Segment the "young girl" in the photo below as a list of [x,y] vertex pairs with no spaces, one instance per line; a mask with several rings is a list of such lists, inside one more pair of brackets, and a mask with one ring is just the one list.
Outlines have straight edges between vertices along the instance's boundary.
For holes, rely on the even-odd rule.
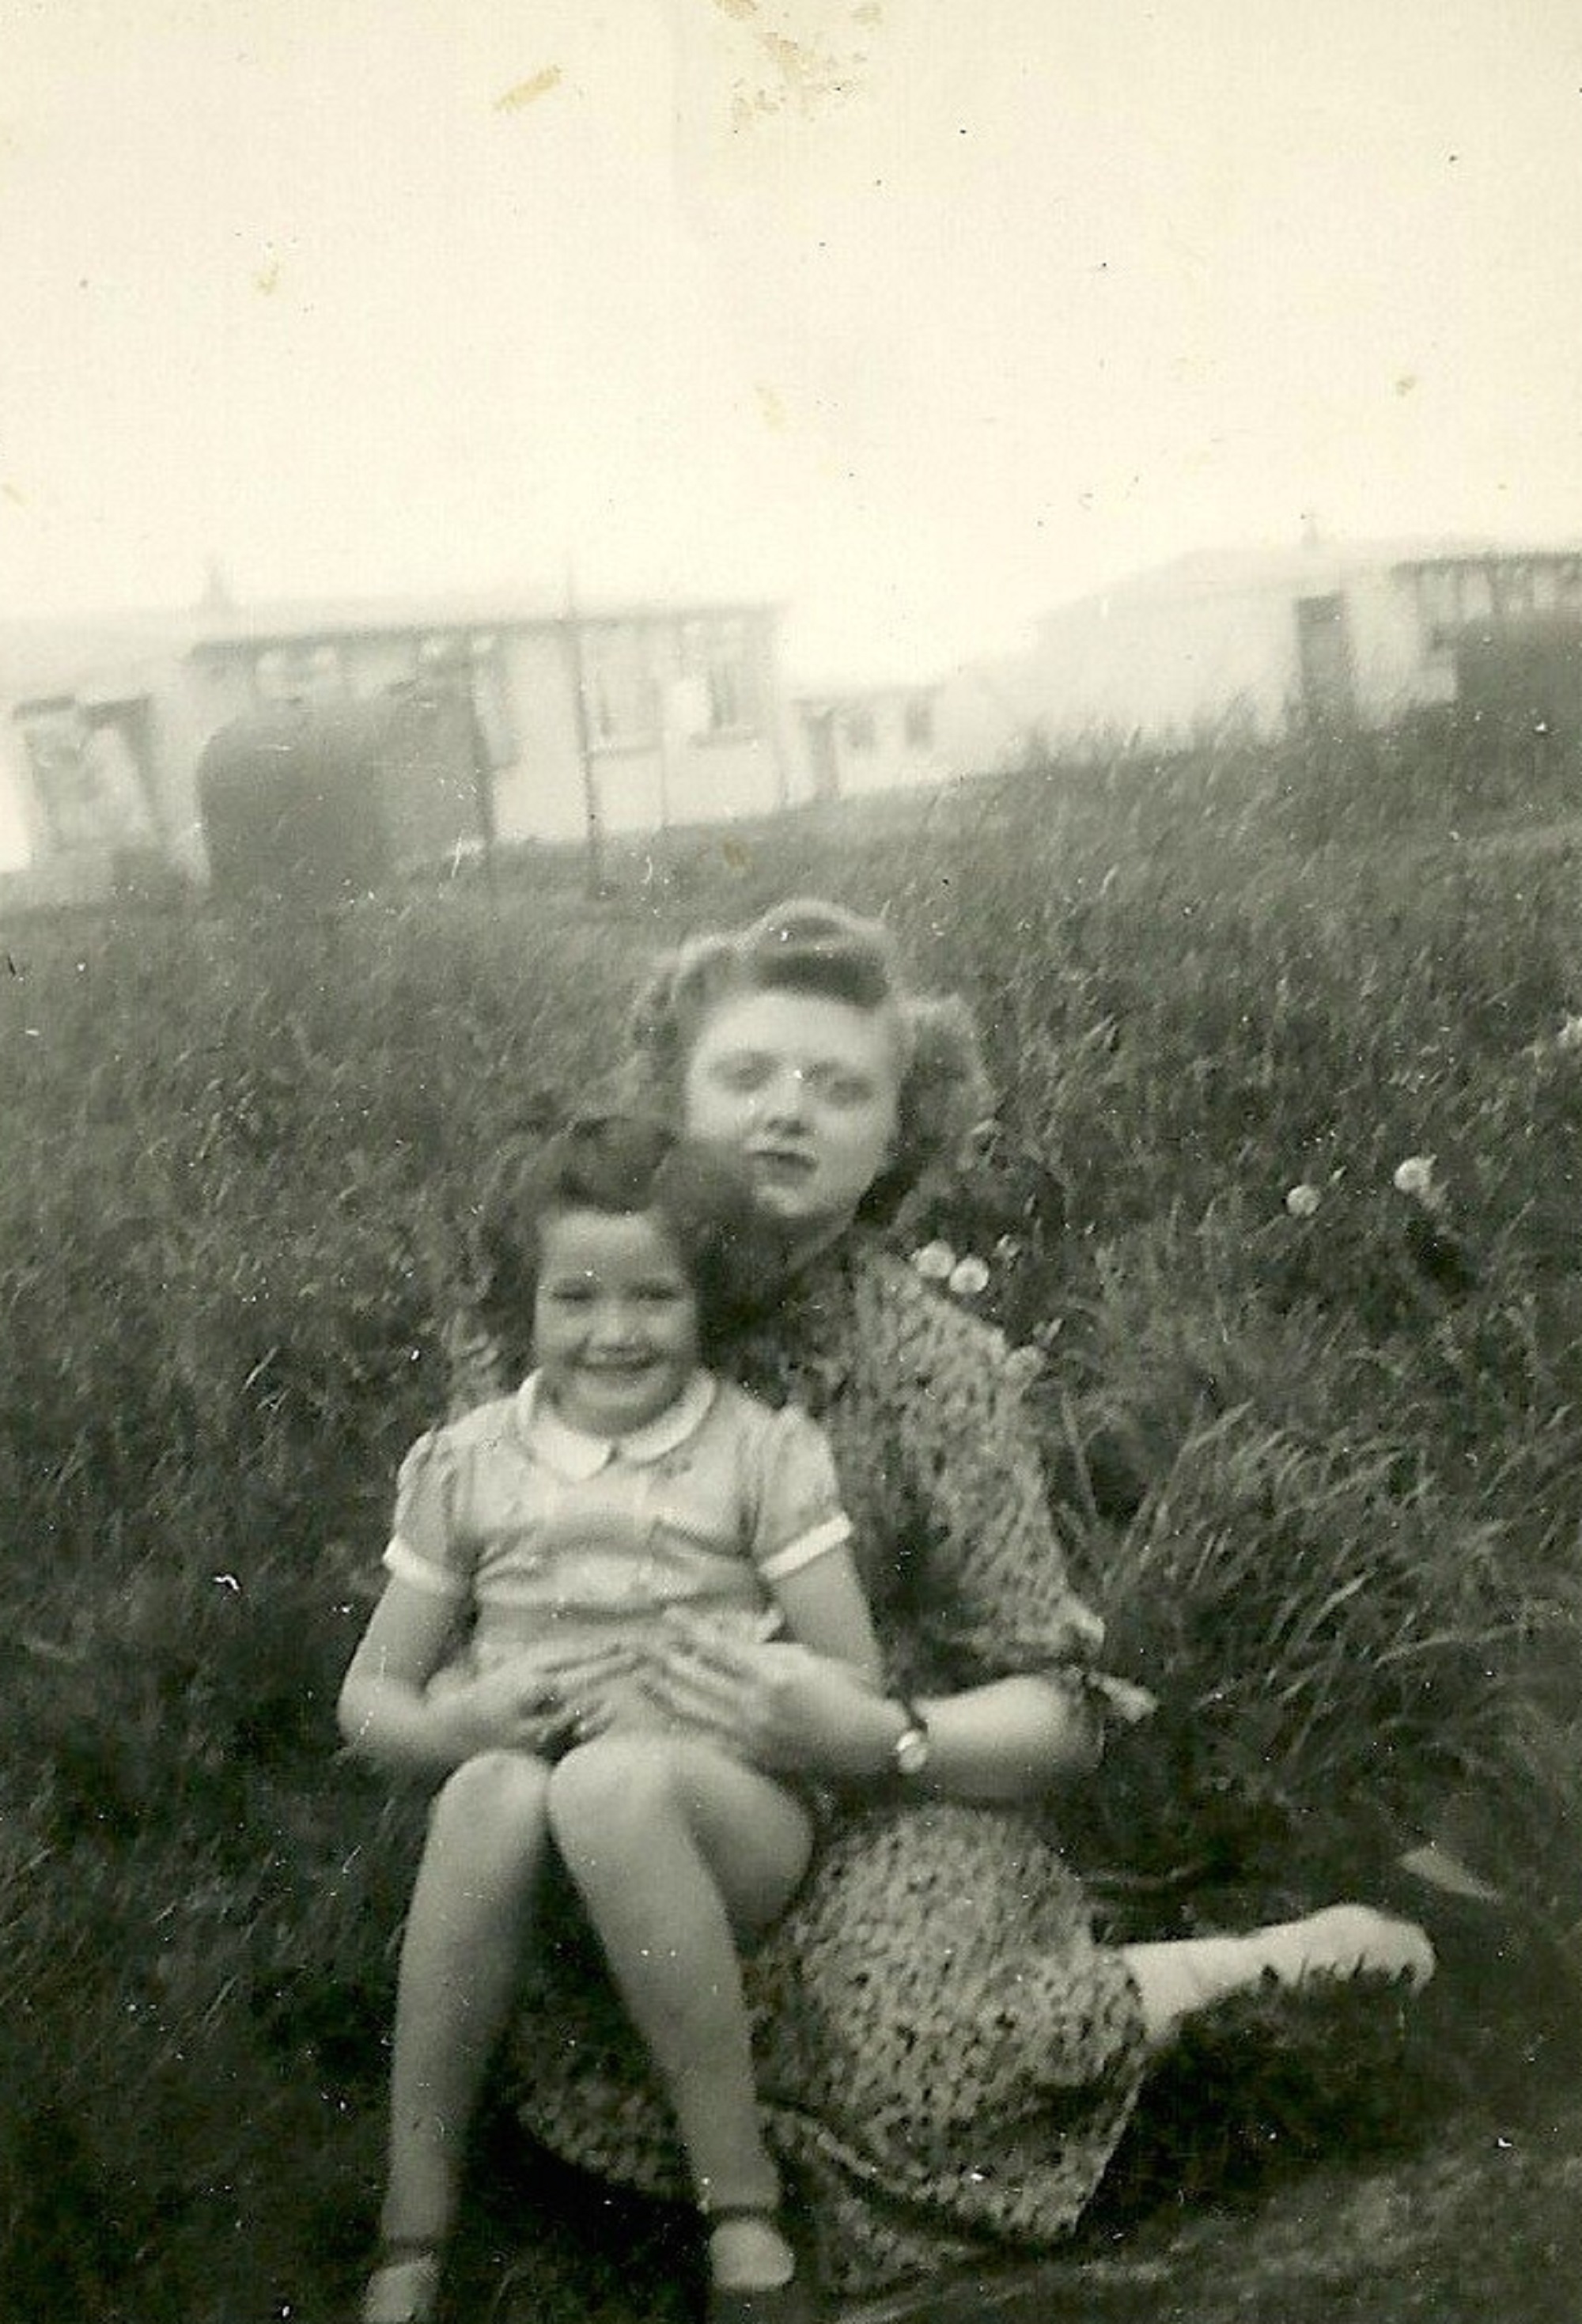
[[735,1943],[777,1918],[807,1869],[814,1836],[807,1800],[653,1700],[644,1673],[667,1623],[680,1613],[759,1639],[777,1628],[813,1653],[842,1658],[878,1688],[879,1657],[823,1433],[795,1407],[775,1412],[703,1368],[700,1357],[763,1240],[750,1185],[715,1155],[642,1118],[611,1116],[583,1122],[501,1178],[483,1230],[494,1286],[514,1281],[531,1303],[535,1369],[521,1388],[421,1439],[402,1464],[385,1590],[342,1688],[339,1719],[349,1743],[385,1765],[440,1780],[403,1941],[392,2070],[389,2181],[364,2324],[420,2324],[435,2313],[443,2248],[455,2209],[464,2142],[491,2056],[515,2000],[551,1851],[568,1873],[672,2106],[710,2235],[710,2324],[804,2315],[789,2249],[774,2220],[778,2179],[760,2134]]

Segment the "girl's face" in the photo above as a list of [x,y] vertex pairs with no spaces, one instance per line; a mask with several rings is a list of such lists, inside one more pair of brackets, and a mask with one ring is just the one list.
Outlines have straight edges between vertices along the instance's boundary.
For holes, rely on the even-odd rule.
[[667,1228],[652,1213],[612,1214],[571,1209],[544,1222],[534,1314],[535,1356],[544,1389],[562,1419],[591,1434],[613,1438],[632,1433],[655,1419],[678,1399],[698,1362],[697,1299]]
[[761,1207],[772,1216],[813,1236],[845,1225],[891,1155],[897,1128],[901,1072],[896,1028],[888,1014],[818,996],[766,990],[726,1000],[704,1020],[687,1063],[683,1089],[683,1120],[687,1134],[723,1148],[745,1163]]

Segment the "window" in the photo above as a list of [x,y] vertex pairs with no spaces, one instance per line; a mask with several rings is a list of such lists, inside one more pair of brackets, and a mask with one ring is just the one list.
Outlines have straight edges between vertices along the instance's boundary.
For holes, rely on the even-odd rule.
[[658,737],[657,697],[648,656],[646,631],[635,622],[586,626],[581,635],[581,669],[590,741],[596,749],[652,745]]
[[682,632],[682,655],[685,675],[701,682],[705,721],[699,732],[712,735],[747,734],[757,731],[761,715],[751,625],[743,619],[731,617],[685,622]]
[[119,713],[106,709],[85,710],[76,701],[61,700],[20,706],[14,717],[22,734],[49,853],[150,844],[157,837],[148,795],[145,772],[138,754],[138,705],[127,704]]
[[254,681],[261,699],[275,703],[340,699],[347,692],[340,650],[331,642],[310,643],[304,641],[269,648],[258,655],[254,667]]
[[904,714],[904,731],[906,746],[911,749],[926,750],[933,748],[935,738],[934,707],[932,696],[922,693],[906,698]]
[[467,634],[462,632],[445,631],[424,634],[418,642],[418,659],[419,673],[424,677],[458,672],[468,662],[471,641]]
[[872,706],[859,705],[849,707],[844,713],[842,723],[842,733],[847,748],[854,753],[870,753],[877,746],[877,718]]

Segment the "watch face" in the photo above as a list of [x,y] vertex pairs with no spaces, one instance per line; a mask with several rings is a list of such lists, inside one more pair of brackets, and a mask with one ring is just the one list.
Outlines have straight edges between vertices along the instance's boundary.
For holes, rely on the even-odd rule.
[[925,1730],[920,1727],[908,1728],[897,1739],[894,1747],[894,1760],[897,1770],[903,1775],[915,1775],[922,1772],[927,1764],[929,1757],[929,1738]]

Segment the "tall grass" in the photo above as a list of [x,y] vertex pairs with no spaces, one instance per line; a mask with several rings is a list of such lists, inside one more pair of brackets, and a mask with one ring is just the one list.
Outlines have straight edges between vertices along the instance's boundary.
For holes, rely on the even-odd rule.
[[[989,1262],[980,1307],[1044,1356],[1031,1395],[1075,1562],[1110,1619],[1116,1661],[1160,1695],[1158,1720],[1118,1746],[1072,1832],[1119,1926],[1190,1927],[1364,1884],[1426,1835],[1451,1841],[1506,1889],[1521,1925],[1557,1935],[1582,1912],[1577,1720],[1582,1279],[1575,1226],[1582,1057],[1561,1028],[1582,998],[1577,849],[1550,788],[1522,824],[1523,768],[1482,799],[1465,769],[1434,788],[1431,738],[1405,733],[1357,751],[1209,745],[1173,761],[1101,752],[911,806],[816,815],[616,861],[616,891],[591,907],[534,862],[501,890],[415,892],[292,922],[232,922],[205,911],[34,921],[11,933],[0,1109],[0,2024],[1,2273],[31,2318],[210,2319],[332,2312],[354,2273],[373,2190],[392,1959],[418,1815],[337,1757],[330,1706],[369,1597],[396,1457],[444,1400],[435,1326],[479,1167],[502,1132],[611,1057],[629,988],[655,943],[802,887],[887,910],[928,982],[962,986],[979,1005],[1005,1102],[995,1157],[910,1222]],[[1392,1185],[1396,1163],[1432,1152],[1447,1201],[1432,1214]]]

